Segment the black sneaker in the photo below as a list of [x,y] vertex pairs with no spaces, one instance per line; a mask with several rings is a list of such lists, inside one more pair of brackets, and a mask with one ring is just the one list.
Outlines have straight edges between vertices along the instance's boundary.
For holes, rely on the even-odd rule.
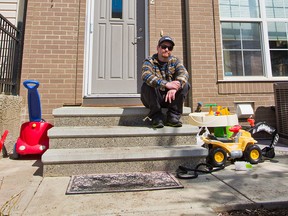
[[164,126],[164,124],[162,118],[158,116],[157,115],[154,119],[153,117],[152,126],[154,128],[163,128]]
[[182,123],[181,120],[180,122],[178,118],[174,117],[168,117],[167,120],[166,126],[167,124],[167,126],[176,127],[182,127]]

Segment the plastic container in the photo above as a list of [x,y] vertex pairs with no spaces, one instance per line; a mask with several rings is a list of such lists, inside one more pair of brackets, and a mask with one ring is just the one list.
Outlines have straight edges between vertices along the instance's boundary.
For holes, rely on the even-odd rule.
[[233,164],[235,164],[235,170],[238,171],[247,171],[252,169],[252,165],[248,162],[244,161],[237,161]]

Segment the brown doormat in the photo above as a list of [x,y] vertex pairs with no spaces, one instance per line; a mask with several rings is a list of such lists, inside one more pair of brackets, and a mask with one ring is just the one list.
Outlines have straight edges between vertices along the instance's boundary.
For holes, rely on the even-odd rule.
[[170,189],[177,188],[184,188],[173,175],[169,173],[165,172],[154,172],[148,173],[138,172],[136,173],[131,173],[109,174],[103,174],[81,175],[75,175],[71,177],[66,193],[67,194],[75,194],[96,193],[119,192],[137,191],[152,190]]

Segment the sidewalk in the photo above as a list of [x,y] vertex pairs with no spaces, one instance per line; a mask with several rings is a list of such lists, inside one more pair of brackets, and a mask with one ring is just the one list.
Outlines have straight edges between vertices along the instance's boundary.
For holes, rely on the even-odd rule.
[[217,215],[217,211],[223,211],[236,208],[243,208],[252,205],[262,205],[270,207],[277,206],[287,206],[288,202],[288,146],[277,146],[276,156],[272,161],[267,160],[264,162],[253,166],[252,170],[248,171],[235,171],[235,165],[229,165],[223,170],[208,174],[200,175],[197,179],[183,180],[179,180],[185,187],[182,189],[175,189],[137,192],[106,193],[82,195],[65,195],[66,190],[70,179],[69,177],[42,177],[42,166],[39,158],[27,158],[20,160],[12,160],[8,158],[4,158],[0,159],[0,207],[14,195],[19,194],[19,199],[11,210],[11,215],[113,215],[161,215]]

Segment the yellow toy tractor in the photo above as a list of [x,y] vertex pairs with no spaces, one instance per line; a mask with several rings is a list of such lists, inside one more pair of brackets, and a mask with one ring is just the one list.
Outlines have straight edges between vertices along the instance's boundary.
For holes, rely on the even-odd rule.
[[232,159],[242,158],[252,164],[256,164],[260,162],[262,158],[262,152],[259,146],[255,144],[258,142],[252,137],[250,132],[241,129],[241,125],[236,125],[228,129],[234,134],[229,138],[219,138],[214,136],[210,134],[202,135],[202,140],[204,141],[204,145],[209,151],[207,159],[207,163],[215,167],[219,167],[225,165],[227,160],[228,156]]

